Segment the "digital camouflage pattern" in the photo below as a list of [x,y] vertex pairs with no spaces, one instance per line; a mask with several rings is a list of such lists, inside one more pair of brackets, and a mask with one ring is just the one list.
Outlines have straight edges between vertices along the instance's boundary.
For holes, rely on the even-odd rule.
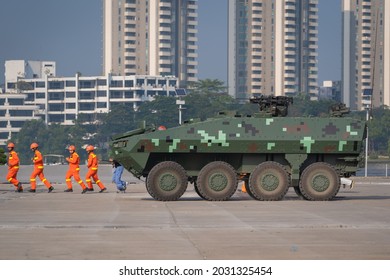
[[116,136],[111,143],[112,157],[138,178],[147,177],[147,189],[154,198],[161,200],[176,200],[184,193],[188,181],[194,183],[196,191],[202,198],[210,200],[225,200],[230,198],[236,190],[238,180],[243,180],[246,184],[248,192],[254,199],[265,200],[281,200],[289,188],[293,186],[298,195],[310,200],[330,200],[337,194],[340,186],[340,177],[348,177],[356,173],[361,158],[362,144],[365,137],[366,125],[364,121],[345,117],[320,118],[316,117],[281,117],[277,115],[286,115],[289,99],[281,97],[268,99],[265,106],[256,100],[262,110],[257,116],[244,116],[222,113],[216,118],[200,122],[190,121],[178,127],[160,131],[145,127]]

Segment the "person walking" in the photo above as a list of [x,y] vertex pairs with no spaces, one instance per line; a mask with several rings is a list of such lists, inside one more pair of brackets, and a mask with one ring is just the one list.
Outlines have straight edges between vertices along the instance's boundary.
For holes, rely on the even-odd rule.
[[99,179],[97,174],[98,170],[98,159],[96,155],[94,153],[94,148],[91,144],[86,147],[86,150],[88,154],[88,161],[87,165],[88,167],[88,171],[86,177],[86,182],[88,186],[88,191],[94,191],[93,186],[91,180],[92,177],[93,179],[100,189],[99,193],[101,193],[107,190],[106,188]]
[[122,181],[121,177],[123,173],[124,169],[124,168],[120,163],[115,160],[112,160],[113,170],[114,168],[113,175],[113,181],[116,185],[118,192],[125,192],[125,191],[127,187],[127,182],[123,181]]
[[9,150],[8,163],[8,173],[6,177],[7,181],[9,182],[15,186],[15,192],[23,192],[23,188],[21,183],[17,180],[17,174],[19,170],[19,166],[20,162],[18,155],[15,151],[15,144],[11,142],[7,144],[8,152]]
[[88,191],[86,186],[80,178],[79,174],[80,166],[79,167],[80,160],[79,156],[76,152],[76,149],[74,145],[70,145],[68,149],[70,156],[66,158],[66,160],[69,164],[69,168],[66,174],[66,178],[67,189],[63,191],[66,192],[73,192],[71,177],[73,176],[74,178],[77,182],[82,188],[82,194],[83,194]]
[[38,176],[48,189],[49,193],[53,191],[54,189],[51,185],[51,184],[45,177],[43,172],[44,168],[43,163],[43,159],[42,155],[38,149],[39,144],[35,143],[30,144],[30,149],[33,151],[34,155],[32,159],[32,160],[34,164],[34,169],[31,175],[30,180],[31,187],[29,191],[30,192],[36,192],[36,177]]

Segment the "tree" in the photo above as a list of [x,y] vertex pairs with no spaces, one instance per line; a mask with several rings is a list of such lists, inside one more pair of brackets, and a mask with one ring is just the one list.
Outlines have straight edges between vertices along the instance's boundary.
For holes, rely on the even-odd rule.
[[157,96],[154,100],[150,102],[146,102],[142,103],[138,110],[136,115],[136,119],[140,121],[144,121],[148,124],[153,125],[157,127],[160,125],[164,125],[166,127],[174,127],[179,125],[179,121],[178,108],[176,104],[177,99],[173,97],[161,96]]
[[196,93],[200,94],[221,93],[226,93],[227,89],[227,87],[225,86],[223,81],[216,79],[206,79],[204,80],[199,80],[195,82],[189,84],[189,93],[195,94]]
[[16,136],[16,138],[14,142],[19,152],[19,157],[22,164],[30,164],[32,155],[30,148],[31,143],[36,142],[40,145],[40,149],[45,146],[45,143],[48,138],[47,128],[45,123],[41,120],[32,120],[30,121],[26,121],[19,132]]
[[3,165],[7,163],[7,157],[3,148],[0,148],[0,164]]
[[218,112],[223,111],[232,110],[236,109],[238,104],[232,97],[225,93],[217,93],[191,93],[185,97],[186,105],[186,110],[184,111],[184,115],[186,119],[197,118],[204,120],[207,118],[215,116]]

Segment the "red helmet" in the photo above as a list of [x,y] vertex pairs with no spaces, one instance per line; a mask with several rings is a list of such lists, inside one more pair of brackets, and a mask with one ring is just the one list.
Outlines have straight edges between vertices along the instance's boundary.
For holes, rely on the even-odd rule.
[[69,151],[75,151],[76,149],[74,145],[70,145],[68,148]]
[[165,126],[161,125],[158,127],[158,130],[162,131],[160,130],[166,130],[167,128]]
[[94,151],[94,147],[95,146],[89,145],[86,147],[86,151],[91,152],[89,151]]
[[36,143],[32,143],[30,147],[31,148],[29,149],[38,148],[38,144]]
[[7,146],[9,148],[14,148],[15,146],[15,144],[11,142],[9,142]]

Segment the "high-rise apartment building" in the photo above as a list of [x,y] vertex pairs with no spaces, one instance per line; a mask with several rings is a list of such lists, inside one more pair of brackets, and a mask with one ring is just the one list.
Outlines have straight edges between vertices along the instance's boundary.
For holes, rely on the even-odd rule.
[[317,47],[318,43],[318,0],[229,0],[228,65],[228,90],[230,95],[238,98],[247,99],[251,94],[280,95],[292,96],[302,93],[315,98],[318,91]]
[[104,74],[129,75],[176,76],[179,80],[180,86],[184,87],[189,82],[197,81],[197,0],[104,0]]
[[386,0],[344,0],[342,9],[343,15],[343,102],[352,109],[363,109],[368,106],[372,106],[376,107],[384,105],[390,106],[390,26],[389,22],[390,18],[390,1]]

